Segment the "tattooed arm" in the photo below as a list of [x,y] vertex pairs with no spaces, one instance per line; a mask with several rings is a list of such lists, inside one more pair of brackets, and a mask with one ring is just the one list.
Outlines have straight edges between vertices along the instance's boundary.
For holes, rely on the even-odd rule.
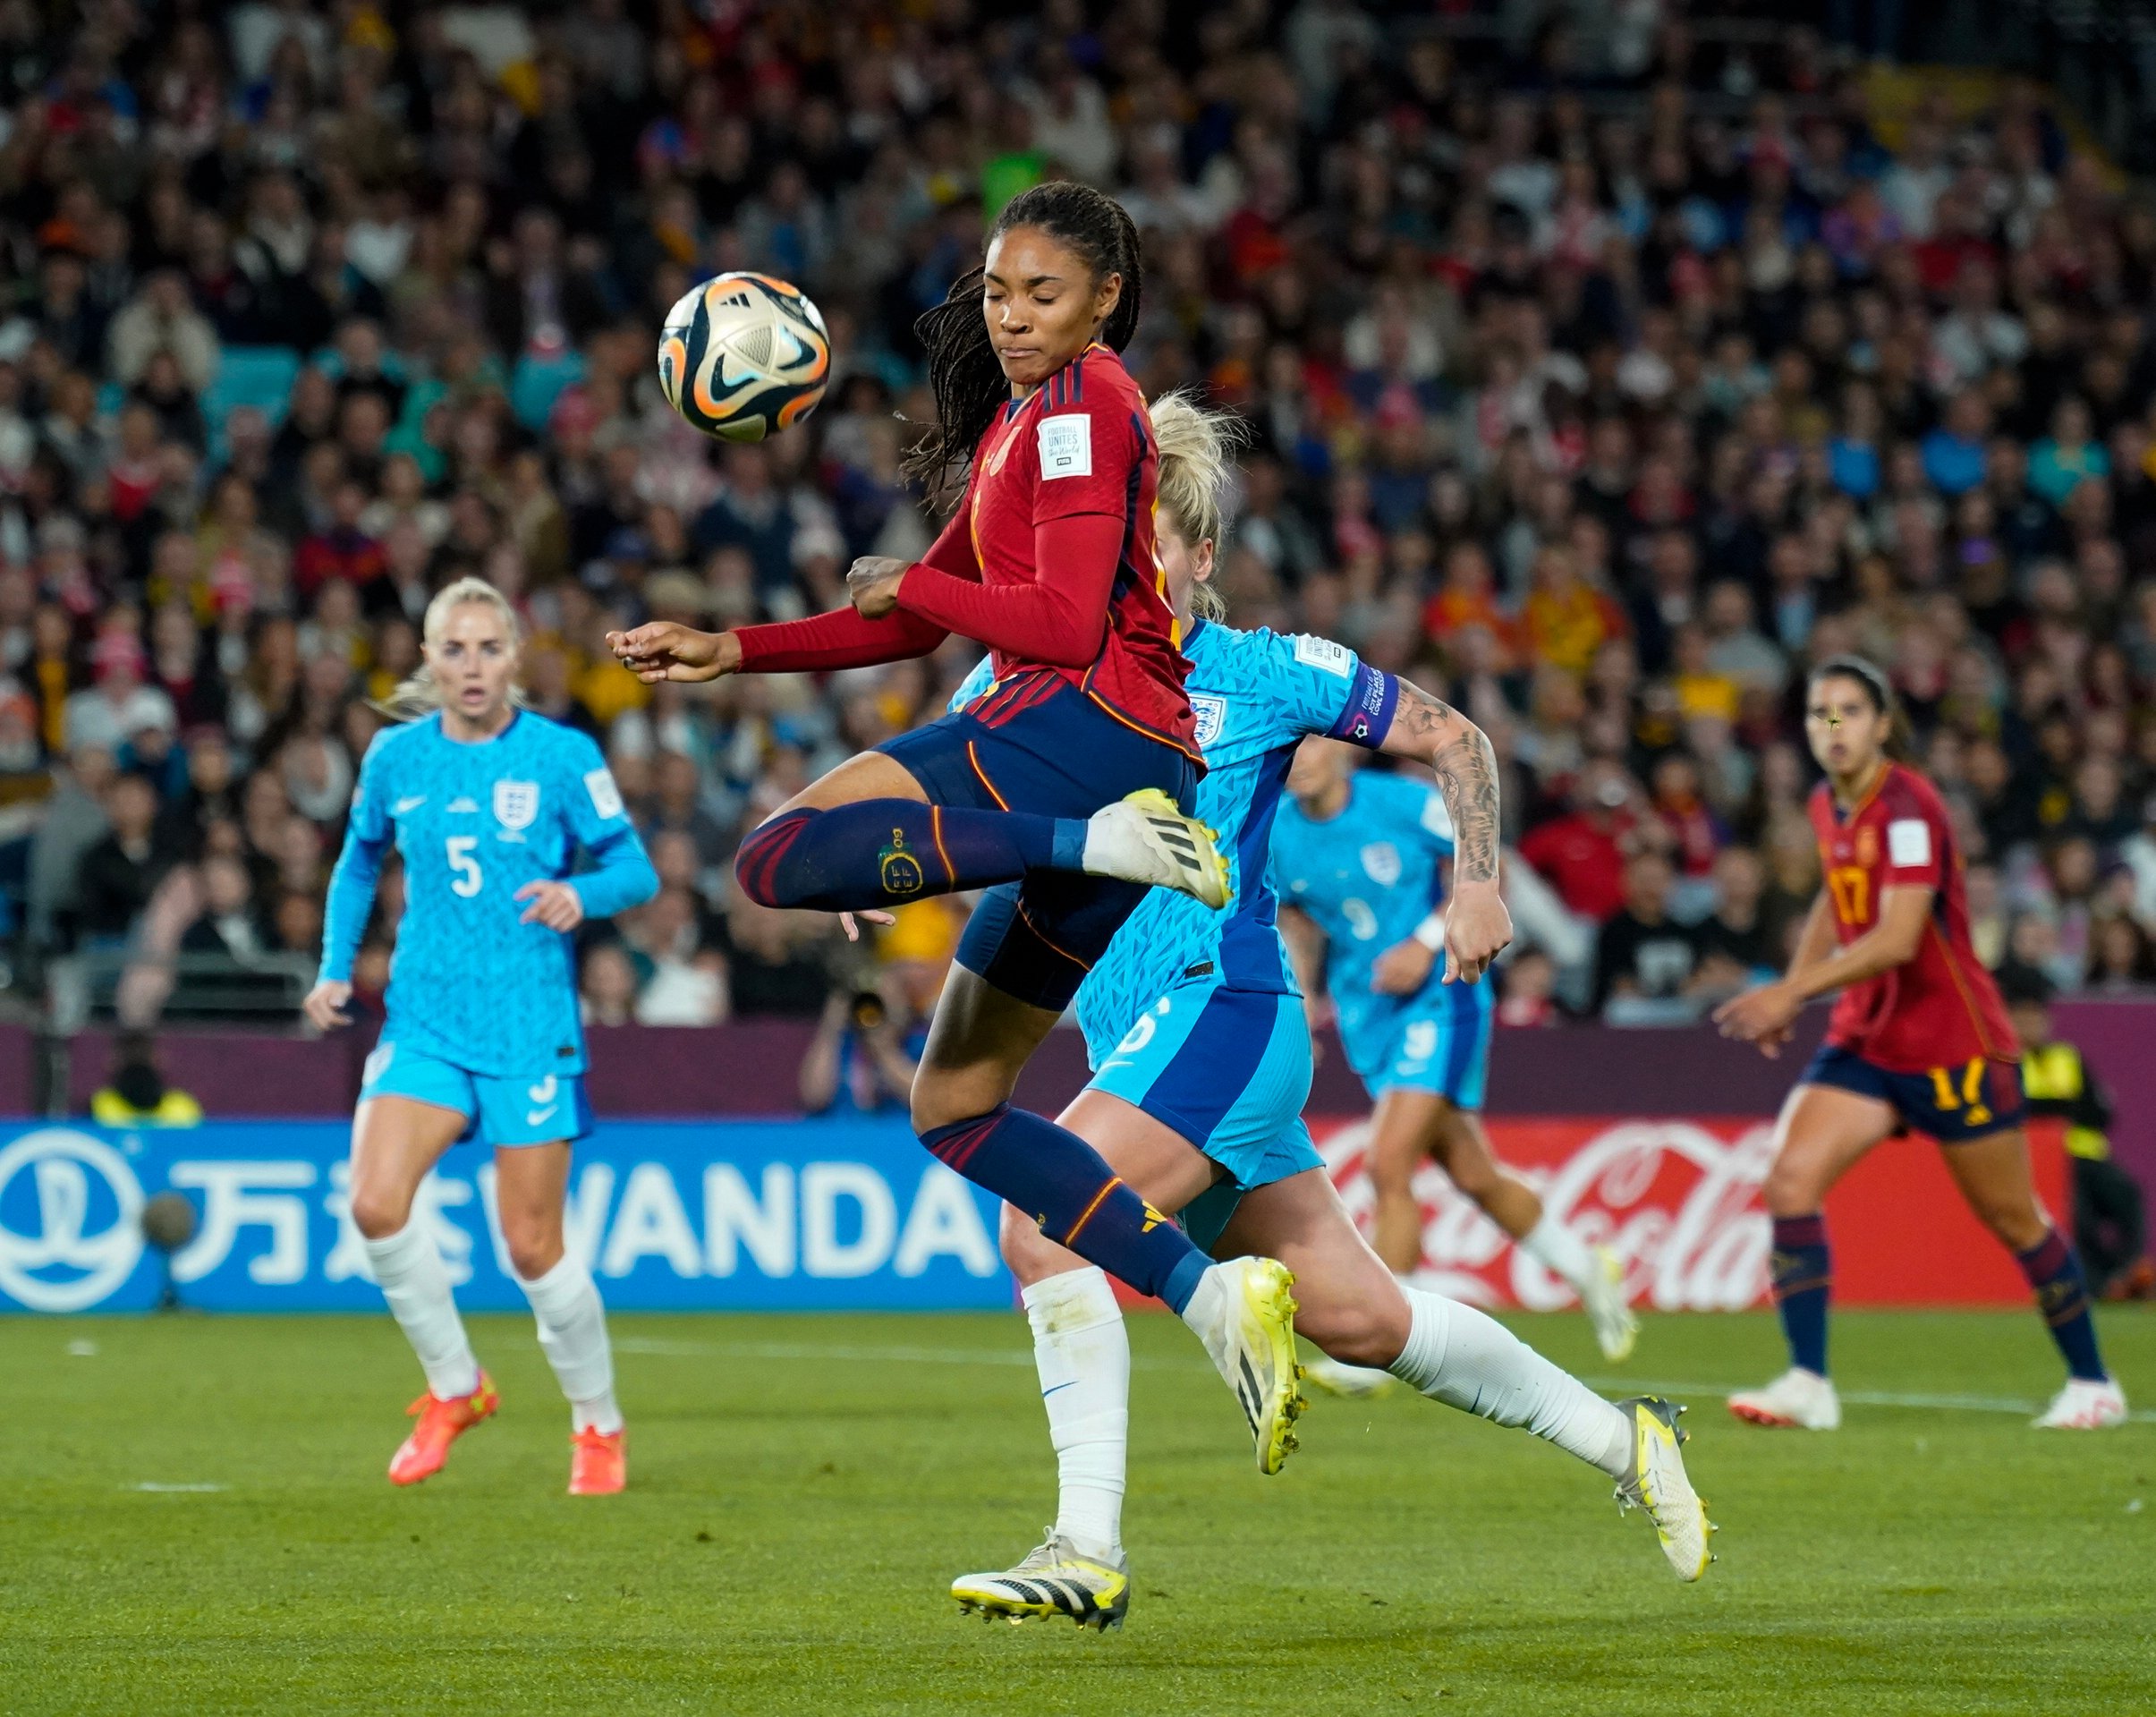
[[1447,981],[1476,982],[1511,939],[1511,922],[1498,891],[1499,800],[1496,758],[1488,737],[1474,723],[1411,682],[1399,679],[1396,708],[1378,748],[1387,754],[1420,761],[1432,769],[1455,831],[1452,889],[1446,922]]

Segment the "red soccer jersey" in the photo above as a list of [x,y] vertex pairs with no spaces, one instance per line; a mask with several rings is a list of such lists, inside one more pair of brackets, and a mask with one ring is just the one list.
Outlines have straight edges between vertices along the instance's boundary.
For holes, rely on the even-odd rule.
[[[1083,667],[1046,666],[993,652],[998,681],[1032,673],[1055,675],[1073,684],[1120,719],[1184,750],[1202,764],[1184,682],[1188,668],[1156,549],[1153,517],[1159,460],[1142,395],[1115,352],[1096,343],[1024,400],[1006,405],[979,442],[960,513],[973,566],[951,566],[934,550],[927,563],[993,588],[1056,578],[1055,565],[1038,565],[1036,531],[1060,520],[1109,519],[1121,522],[1119,557],[1108,598],[1108,622],[1097,656]],[[902,589],[901,606],[929,612]],[[947,530],[938,551],[957,532]]]
[[1844,990],[1829,1018],[1829,1041],[1896,1073],[1922,1073],[1939,1067],[1959,1067],[1978,1057],[2016,1063],[2019,1054],[2000,993],[1972,946],[1962,863],[1946,808],[1933,785],[1914,769],[1891,762],[1865,799],[1846,816],[1838,810],[1826,783],[1814,789],[1809,806],[1839,943],[1851,944],[1877,923],[1882,891],[1895,886],[1925,887],[1935,890],[1930,918],[1915,955],[1905,965]]

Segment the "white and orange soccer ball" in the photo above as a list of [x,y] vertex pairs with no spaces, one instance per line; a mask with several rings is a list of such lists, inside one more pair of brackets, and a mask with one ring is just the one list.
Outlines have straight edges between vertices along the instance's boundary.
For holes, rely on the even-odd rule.
[[822,317],[814,303],[794,285],[763,274],[743,271],[718,275],[686,293],[669,311],[658,347],[657,364],[665,397],[687,422],[706,434],[734,441],[756,442],[801,421],[814,409],[825,392],[829,375],[829,340]]

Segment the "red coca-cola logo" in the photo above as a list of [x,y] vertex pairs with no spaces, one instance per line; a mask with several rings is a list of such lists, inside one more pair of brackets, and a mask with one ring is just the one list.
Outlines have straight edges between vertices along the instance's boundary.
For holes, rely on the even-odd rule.
[[[1771,1230],[1759,1194],[1773,1154],[1773,1123],[1762,1118],[1491,1118],[1486,1123],[1498,1157],[1541,1193],[1547,1209],[1592,1244],[1609,1245],[1624,1262],[1631,1300],[1656,1310],[1741,1310],[1767,1303]],[[1834,1246],[1835,1300],[1838,1305],[2025,1305],[2027,1289],[2012,1258],[1968,1213],[1932,1142],[1910,1136],[1883,1143],[1860,1161],[1829,1196],[1826,1211]],[[1431,1164],[1413,1183],[1423,1216],[1423,1257],[1416,1284],[1475,1305],[1540,1311],[1566,1308],[1575,1302],[1569,1288],[1522,1252]],[[1375,1199],[1362,1166],[1370,1135],[1369,1119],[1312,1118],[1310,1124],[1350,1212],[1367,1233]],[[2032,1127],[2033,1167],[2039,1194],[2055,1213],[2071,1208],[2056,1123]]]
[[[1768,1297],[1770,1225],[1757,1196],[1773,1153],[1770,1123],[1720,1128],[1688,1120],[1600,1123],[1520,1121],[1497,1124],[1498,1151],[1508,1167],[1537,1189],[1549,1212],[1592,1244],[1609,1246],[1625,1264],[1629,1298],[1659,1310],[1742,1310]],[[1419,1286],[1473,1304],[1549,1311],[1575,1304],[1571,1288],[1520,1249],[1433,1164],[1425,1164],[1413,1183],[1423,1216],[1423,1259],[1414,1279]],[[1318,1130],[1328,1167],[1359,1228],[1369,1228],[1375,1196],[1363,1169],[1371,1126],[1365,1120]]]

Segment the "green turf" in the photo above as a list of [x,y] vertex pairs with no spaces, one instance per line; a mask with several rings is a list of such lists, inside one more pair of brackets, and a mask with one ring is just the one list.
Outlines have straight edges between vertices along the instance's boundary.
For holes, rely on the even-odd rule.
[[[0,1449],[0,1712],[700,1712],[1324,1713],[2150,1712],[2156,1696],[2156,1423],[2100,1436],[2039,1436],[2007,1412],[1863,1407],[1837,1437],[1753,1432],[1700,1400],[1692,1469],[1722,1523],[1721,1561],[1697,1587],[1675,1581],[1638,1517],[1618,1519],[1606,1482],[1547,1447],[1407,1398],[1315,1404],[1286,1475],[1259,1478],[1232,1404],[1172,1321],[1137,1318],[1131,1537],[1136,1590],[1128,1629],[1102,1638],[1057,1621],[1018,1628],[961,1619],[943,1594],[953,1575],[1022,1555],[1052,1511],[1052,1474],[1022,1323],[1013,1317],[617,1318],[623,1395],[633,1420],[633,1490],[616,1500],[565,1498],[565,1417],[523,1319],[474,1320],[506,1405],[429,1485],[400,1493],[381,1476],[417,1374],[388,1319],[0,1321],[7,1437]],[[2049,1349],[2028,1316],[1847,1314],[1836,1330],[1845,1389],[2037,1399],[2055,1381]],[[1651,1320],[1634,1367],[1643,1378],[1714,1384],[1757,1381],[1779,1359],[1770,1322],[1746,1317]],[[2115,1365],[2156,1407],[2156,1319],[2123,1310],[2104,1320]],[[1524,1319],[1518,1327],[1560,1362],[1601,1373],[1577,1319]],[[208,1492],[143,1492],[142,1483],[225,1486]]]

